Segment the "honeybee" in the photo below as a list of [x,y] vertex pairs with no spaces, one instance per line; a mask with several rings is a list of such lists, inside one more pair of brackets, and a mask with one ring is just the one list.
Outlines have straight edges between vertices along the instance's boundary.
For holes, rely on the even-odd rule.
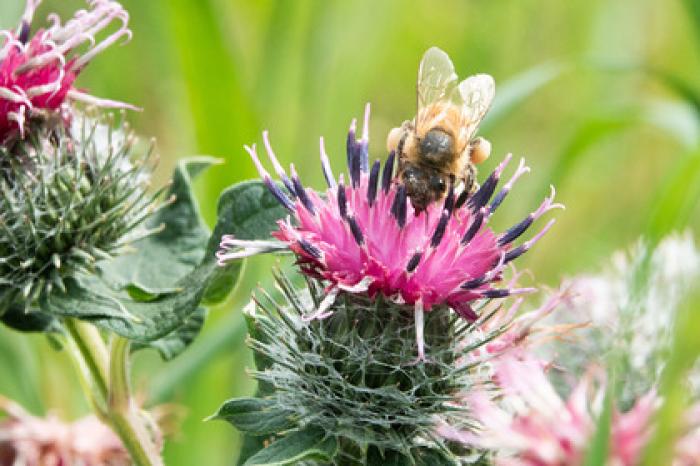
[[477,74],[459,82],[453,64],[447,54],[437,47],[432,47],[424,55],[420,63],[417,81],[417,112],[414,120],[406,121],[399,127],[392,129],[388,136],[387,145],[389,152],[394,151],[398,159],[398,174],[417,214],[431,203],[445,196],[450,185],[455,185],[462,181],[464,191],[472,192],[477,188],[475,165],[484,161],[490,154],[491,144],[482,137],[474,138],[478,126],[490,107],[495,93],[495,84],[491,75]]

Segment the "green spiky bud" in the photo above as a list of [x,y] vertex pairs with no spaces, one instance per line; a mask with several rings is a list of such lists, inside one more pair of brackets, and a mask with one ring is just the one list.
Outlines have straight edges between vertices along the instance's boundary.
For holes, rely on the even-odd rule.
[[[418,360],[416,350],[416,326],[412,307],[393,303],[380,297],[373,299],[350,293],[340,293],[328,310],[331,315],[323,319],[309,319],[321,306],[325,308],[323,287],[311,278],[306,287],[295,287],[285,275],[277,274],[276,278],[282,299],[274,298],[263,291],[246,310],[250,333],[249,343],[255,353],[257,369],[252,375],[260,382],[260,393],[265,409],[254,417],[265,426],[262,430],[243,423],[233,413],[245,404],[241,399],[224,406],[218,416],[229,420],[244,432],[286,434],[295,430],[305,433],[319,431],[328,461],[307,464],[362,465],[394,460],[399,464],[460,464],[468,458],[478,459],[479,455],[455,449],[434,433],[437,420],[469,429],[469,412],[454,401],[476,383],[483,383],[489,375],[476,352],[504,330],[501,326],[485,333],[477,329],[492,313],[486,312],[480,322],[468,323],[445,305],[425,314],[424,331],[427,360]],[[286,420],[279,425],[264,420],[267,415]]]
[[126,124],[110,117],[74,116],[71,126],[62,123],[34,125],[24,139],[0,146],[0,315],[11,304],[20,304],[27,308],[39,297],[56,289],[64,289],[65,280],[78,272],[92,270],[97,261],[117,253],[128,241],[141,234],[138,227],[153,210],[157,196],[147,190],[153,164],[152,147],[144,152],[134,150],[135,139]]

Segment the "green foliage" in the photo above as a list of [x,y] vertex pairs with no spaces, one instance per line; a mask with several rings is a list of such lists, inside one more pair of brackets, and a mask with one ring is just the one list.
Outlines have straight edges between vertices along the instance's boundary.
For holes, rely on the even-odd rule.
[[327,437],[323,430],[317,427],[310,427],[302,430],[295,431],[273,443],[260,451],[245,462],[243,466],[274,466],[297,465],[304,461],[319,461],[325,463],[331,460],[337,451],[337,441],[331,437]]
[[253,435],[261,435],[274,434],[294,428],[296,424],[293,420],[294,412],[282,408],[275,401],[258,398],[239,398],[225,402],[214,416],[209,419],[225,420],[241,431]]
[[[229,233],[241,238],[262,238],[267,236],[283,213],[282,209],[261,183],[251,182],[232,187],[222,194],[219,206],[220,219],[212,235],[201,221],[197,203],[192,193],[192,179],[212,163],[213,159],[200,157],[181,162],[175,171],[169,194],[170,201],[144,222],[154,233],[130,244],[128,252],[114,259],[106,259],[92,265],[92,269],[61,278],[61,289],[52,289],[39,296],[40,311],[28,311],[9,302],[5,316],[6,324],[20,330],[48,331],[57,329],[56,317],[75,317],[92,322],[138,343],[135,347],[151,346],[157,349],[165,359],[171,359],[191,343],[203,324],[205,312],[199,305],[203,302],[211,304],[222,301],[234,286],[241,269],[240,263],[222,267],[216,265],[215,254],[222,234]],[[3,290],[12,297],[14,293]]]
[[134,344],[132,349],[137,350],[147,346],[156,349],[164,360],[168,361],[179,355],[192,343],[200,332],[204,324],[207,314],[207,309],[200,307],[186,319],[177,329],[161,338],[144,344]]
[[675,338],[669,359],[662,376],[660,394],[664,403],[656,415],[656,428],[651,439],[647,445],[641,465],[648,466],[668,463],[668,459],[673,457],[674,446],[680,435],[687,429],[686,422],[686,410],[691,400],[691,394],[688,388],[688,374],[700,357],[700,340],[698,336],[700,332],[700,312],[698,312],[698,301],[700,297],[696,291],[686,301],[678,316],[678,323],[675,327]]
[[515,110],[517,106],[522,104],[534,95],[537,91],[541,89],[563,74],[569,67],[563,64],[557,63],[546,63],[531,68],[520,74],[499,85],[497,94],[492,107],[487,114],[483,122],[480,126],[480,130],[486,132],[505,118]]
[[673,231],[685,228],[690,222],[700,200],[700,149],[688,154],[677,162],[676,166],[670,175],[657,190],[651,210],[649,219],[648,232],[650,238],[653,242],[657,242]]
[[202,261],[206,252],[205,246],[210,236],[209,230],[200,218],[199,207],[192,190],[192,180],[217,161],[207,157],[197,157],[186,159],[178,163],[172,177],[172,184],[168,193],[169,204],[147,219],[146,225],[155,232],[130,246],[130,250],[112,260],[101,265],[103,279],[113,287],[127,290],[136,301],[149,301],[176,291],[175,283],[185,277]]
[[[219,205],[221,217],[208,242],[202,241],[202,228],[195,200],[191,193],[190,176],[201,171],[209,162],[202,158],[184,162],[178,167],[171,190],[175,200],[162,210],[156,220],[162,222],[163,233],[147,238],[136,244],[132,259],[126,258],[119,262],[106,262],[101,268],[107,272],[102,276],[81,276],[75,280],[67,281],[66,292],[56,292],[44,298],[40,304],[45,312],[64,317],[75,317],[89,321],[143,345],[150,342],[167,358],[171,358],[191,341],[202,323],[192,317],[202,302],[215,303],[225,298],[234,285],[240,271],[240,263],[221,268],[216,264],[215,252],[223,232],[250,239],[266,237],[284,212],[260,182],[243,183],[223,192]],[[151,278],[151,273],[157,273],[153,263],[170,270],[169,276],[185,274],[171,284]],[[113,287],[112,278],[119,274],[122,276],[121,289]],[[186,273],[186,268],[198,258],[200,262]],[[171,228],[181,233],[175,237],[166,232]]]
[[614,389],[614,383],[610,383],[606,391],[605,397],[603,401],[603,408],[597,421],[595,431],[589,443],[584,461],[582,466],[595,466],[604,465],[609,457],[610,445],[610,439],[613,411]]

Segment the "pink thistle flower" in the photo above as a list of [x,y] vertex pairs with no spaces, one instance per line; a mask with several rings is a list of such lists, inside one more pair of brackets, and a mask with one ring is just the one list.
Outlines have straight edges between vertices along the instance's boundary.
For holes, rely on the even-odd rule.
[[[475,391],[468,398],[468,404],[480,426],[476,431],[462,431],[444,424],[438,426],[437,433],[447,439],[460,442],[473,447],[496,451],[496,464],[500,466],[576,466],[581,464],[596,428],[597,419],[601,412],[605,385],[595,373],[589,372],[573,390],[566,401],[561,398],[549,381],[539,361],[530,358],[520,359],[505,357],[494,361],[495,373],[503,399],[496,402],[486,390]],[[658,398],[653,391],[644,396],[627,412],[614,411],[612,420],[610,444],[610,455],[606,464],[614,466],[633,466],[637,464],[651,432],[650,420],[658,404]],[[598,378],[597,389],[594,383]]]
[[[128,14],[118,2],[111,0],[89,0],[90,9],[77,12],[74,17],[65,24],[61,24],[60,18],[55,14],[48,16],[52,26],[46,29],[40,29],[30,38],[33,15],[41,0],[27,0],[26,8],[20,25],[15,32],[7,30],[0,31],[0,40],[5,40],[0,47],[0,143],[18,130],[22,138],[28,118],[59,110],[66,100],[74,100],[105,107],[138,109],[130,105],[110,100],[96,98],[80,91],[73,86],[77,76],[92,59],[111,45],[121,40],[130,40],[131,32],[128,28]],[[94,37],[115,21],[120,23],[118,29],[98,43]],[[75,50],[87,42],[89,48],[81,54]]]
[[18,466],[71,465],[96,466],[129,466],[131,462],[128,453],[117,436],[94,416],[90,416],[71,424],[64,423],[55,417],[40,418],[32,416],[14,402],[0,397],[0,411],[4,411],[9,416],[0,422],[0,464]]
[[274,181],[259,159],[254,146],[246,148],[266,185],[293,218],[277,222],[280,229],[272,234],[279,241],[244,241],[228,236],[223,237],[217,256],[220,264],[263,252],[290,250],[296,255],[301,272],[327,282],[327,299],[310,319],[326,317],[336,295],[341,292],[365,294],[371,297],[380,294],[395,302],[414,306],[419,358],[424,359],[422,328],[424,313],[436,306],[449,306],[465,319],[474,320],[478,317],[471,306],[475,301],[498,298],[534,291],[530,288],[494,288],[492,284],[502,279],[503,268],[533,246],[553,224],[553,219],[531,239],[514,248],[513,243],[544,213],[562,205],[553,203],[554,192],[521,222],[499,235],[488,226],[491,216],[509,193],[516,180],[530,169],[522,162],[503,188],[493,197],[499,180],[511,157],[507,156],[475,194],[459,193],[453,185],[443,202],[434,203],[419,213],[413,209],[405,188],[394,175],[395,155],[391,153],[382,170],[378,159],[370,168],[368,150],[369,105],[367,105],[362,138],[356,141],[356,121],[352,122],[347,141],[348,183],[341,174],[338,180],[333,176],[322,138],[320,144],[321,167],[329,188],[323,193],[304,187],[293,165],[288,176],[276,158],[265,131],[263,136],[266,152],[286,192]]

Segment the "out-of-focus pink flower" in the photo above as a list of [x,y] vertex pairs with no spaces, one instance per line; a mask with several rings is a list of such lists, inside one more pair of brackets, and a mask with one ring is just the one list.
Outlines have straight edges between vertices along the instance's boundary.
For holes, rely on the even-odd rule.
[[[27,0],[26,10],[16,31],[0,30],[0,41],[4,41],[0,47],[0,143],[17,130],[23,136],[27,120],[32,117],[58,110],[66,100],[77,100],[100,106],[136,109],[128,104],[93,97],[80,91],[74,87],[75,78],[93,58],[115,42],[130,39],[131,31],[127,28],[128,14],[118,2],[111,0],[89,0],[90,9],[78,11],[65,25],[55,13],[49,16],[51,26],[46,29],[40,29],[31,37],[32,21],[35,11],[42,0]],[[119,28],[98,43],[95,36],[115,21],[119,22]],[[87,49],[80,54],[76,49],[87,43]]]
[[672,466],[696,466],[700,465],[700,403],[695,403],[687,412],[685,418],[687,425],[687,429],[681,436],[676,445],[674,461]]
[[[262,178],[279,202],[289,210],[293,218],[278,222],[279,230],[272,235],[280,241],[242,241],[229,236],[223,238],[218,256],[221,264],[262,252],[289,249],[296,255],[299,266],[304,273],[327,282],[329,298],[312,318],[324,318],[332,301],[339,292],[360,293],[373,297],[379,293],[393,301],[414,306],[418,333],[422,330],[423,312],[440,305],[448,305],[467,320],[478,318],[471,305],[476,300],[499,298],[530,291],[530,288],[495,288],[491,285],[501,279],[503,267],[527,251],[554,224],[552,219],[536,236],[516,247],[512,245],[541,215],[560,205],[553,202],[554,193],[523,220],[502,234],[497,234],[488,225],[491,216],[509,193],[515,181],[528,170],[522,161],[512,177],[494,197],[499,180],[511,157],[505,158],[474,195],[456,192],[453,185],[444,201],[434,203],[418,214],[407,197],[406,189],[394,175],[395,155],[391,153],[382,171],[379,159],[370,168],[368,150],[369,105],[367,107],[362,138],[357,141],[354,120],[347,139],[348,180],[334,178],[321,138],[321,166],[329,188],[322,193],[304,187],[293,165],[288,176],[273,152],[266,133],[262,133],[267,154],[284,187],[278,185],[263,166],[254,147],[246,147]],[[423,358],[422,339],[418,334],[419,354]]]
[[[567,333],[580,325],[559,325],[543,324],[542,322],[562,304],[568,300],[570,294],[568,289],[564,288],[551,294],[541,306],[517,316],[524,298],[519,299],[509,306],[501,306],[493,310],[485,309],[483,313],[493,312],[493,317],[487,320],[478,330],[483,333],[495,331],[499,329],[505,329],[497,338],[475,351],[470,352],[470,357],[480,357],[484,358],[502,357],[535,360],[534,356],[530,349],[537,344],[564,337]],[[543,360],[540,366],[547,367],[551,363]]]
[[88,417],[71,424],[64,423],[53,416],[42,418],[32,416],[15,403],[0,397],[0,411],[5,412],[8,417],[0,422],[0,465],[17,466],[129,466],[131,462],[128,453],[117,436],[106,426],[93,416]]
[[[588,373],[574,389],[566,401],[561,398],[549,381],[539,361],[505,356],[494,361],[495,372],[502,399],[496,400],[485,390],[474,392],[466,401],[481,427],[475,431],[459,431],[445,425],[439,425],[438,432],[443,437],[475,447],[494,451],[497,466],[576,466],[581,464],[596,428],[604,397],[604,384],[594,372]],[[627,412],[614,411],[612,421],[608,466],[635,466],[638,461],[651,431],[650,420],[658,403],[656,395],[652,392],[643,397]]]

